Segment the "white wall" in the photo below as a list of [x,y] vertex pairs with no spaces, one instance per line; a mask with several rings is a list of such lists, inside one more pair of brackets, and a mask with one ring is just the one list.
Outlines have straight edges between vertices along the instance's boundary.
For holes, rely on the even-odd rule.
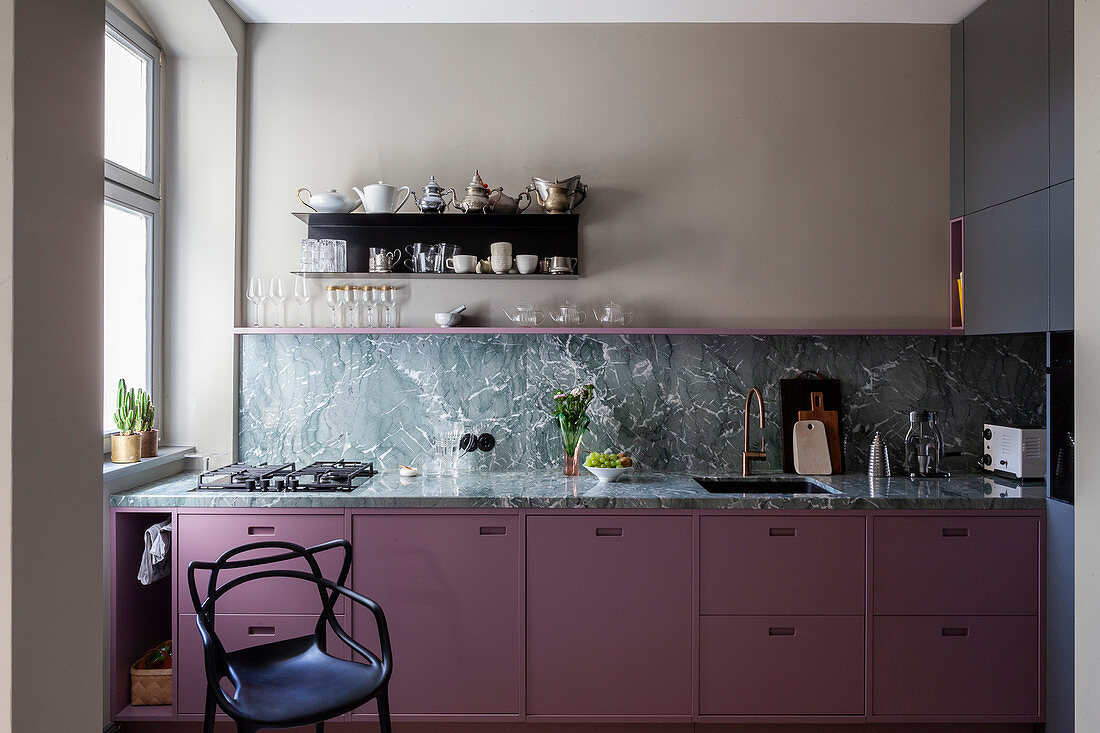
[[1093,531],[1100,527],[1100,488],[1095,484],[1100,472],[1100,453],[1092,448],[1100,443],[1100,415],[1093,408],[1100,403],[1100,386],[1091,377],[1100,367],[1100,296],[1094,284],[1100,279],[1100,212],[1095,203],[1100,197],[1100,11],[1100,3],[1093,0],[1076,0],[1075,7],[1075,363],[1076,442],[1084,448],[1076,453],[1075,520],[1075,675],[1076,730],[1084,733],[1100,729],[1100,698],[1095,693],[1095,682],[1100,676],[1100,629],[1094,620],[1100,604],[1100,532]]
[[[447,186],[464,187],[477,167],[488,182],[514,194],[531,179],[581,173],[592,189],[580,212],[585,278],[569,283],[488,283],[421,281],[408,286],[405,325],[431,325],[431,313],[464,302],[490,323],[505,323],[499,308],[525,299],[546,306],[567,296],[587,306],[614,298],[638,309],[640,325],[751,327],[947,327],[946,227],[948,212],[948,29],[945,25],[626,25],[253,25],[246,274],[270,277],[294,270],[304,227],[289,214],[303,208],[294,198],[297,187],[350,189],[375,180],[421,187],[432,173]],[[318,297],[314,309],[318,325],[329,313]]]

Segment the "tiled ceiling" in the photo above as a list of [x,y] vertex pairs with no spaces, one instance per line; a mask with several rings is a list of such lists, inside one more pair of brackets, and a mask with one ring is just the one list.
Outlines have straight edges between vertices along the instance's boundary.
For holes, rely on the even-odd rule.
[[783,22],[836,23],[954,23],[969,14],[983,0],[676,0],[509,0],[505,2],[458,0],[227,0],[247,22],[262,23],[553,23],[576,22]]

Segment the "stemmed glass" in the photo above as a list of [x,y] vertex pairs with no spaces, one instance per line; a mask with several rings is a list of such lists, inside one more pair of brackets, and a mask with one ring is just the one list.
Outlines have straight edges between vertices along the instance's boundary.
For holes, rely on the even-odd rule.
[[299,327],[305,327],[306,314],[308,311],[307,306],[311,298],[310,288],[308,280],[300,275],[295,277],[293,296],[299,307]]
[[326,303],[332,311],[332,327],[335,328],[339,327],[339,310],[343,302],[343,292],[340,286],[334,286],[330,285],[326,287]]
[[261,310],[264,299],[264,292],[262,279],[259,277],[251,277],[249,283],[247,294],[247,298],[254,306],[255,316],[253,326],[258,328],[262,319]]
[[366,313],[366,324],[368,328],[375,328],[379,327],[378,310],[377,306],[379,294],[379,288],[372,286],[363,286],[361,294],[365,304],[363,306]]
[[398,317],[396,309],[396,299],[397,289],[393,286],[382,286],[379,293],[379,300],[381,304],[385,309],[384,320],[384,326],[388,328],[392,328],[397,326]]
[[348,315],[348,327],[358,327],[361,325],[360,320],[360,307],[363,301],[360,287],[354,286],[345,286],[345,292],[346,304]]
[[278,277],[272,277],[269,286],[268,297],[276,306],[275,310],[276,312],[274,326],[281,328],[285,313],[284,304],[287,299],[287,296],[282,279]]

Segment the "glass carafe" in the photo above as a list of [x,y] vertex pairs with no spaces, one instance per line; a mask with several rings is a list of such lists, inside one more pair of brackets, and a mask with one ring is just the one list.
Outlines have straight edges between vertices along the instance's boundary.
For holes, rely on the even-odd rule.
[[910,426],[905,439],[905,471],[911,476],[926,477],[943,475],[941,469],[942,449],[942,438],[937,423],[937,417],[934,411],[920,409],[910,412]]

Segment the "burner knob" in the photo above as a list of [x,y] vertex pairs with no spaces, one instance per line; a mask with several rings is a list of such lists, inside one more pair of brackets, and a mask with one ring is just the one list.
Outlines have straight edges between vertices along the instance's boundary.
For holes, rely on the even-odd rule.
[[983,464],[987,466],[991,465],[993,460],[991,454],[984,454],[982,458]]
[[475,451],[478,449],[478,436],[471,433],[466,433],[461,437],[459,445],[461,451],[464,453]]
[[273,478],[273,486],[274,490],[279,491],[285,490],[286,486],[286,482],[284,478],[280,477]]
[[245,483],[247,491],[257,491],[257,483],[255,479],[247,479]]
[[496,439],[491,433],[484,433],[479,436],[477,443],[477,448],[484,452],[489,452],[493,450],[496,444]]
[[288,476],[286,480],[286,488],[289,490],[293,490],[297,488],[298,484],[298,478],[295,476]]

